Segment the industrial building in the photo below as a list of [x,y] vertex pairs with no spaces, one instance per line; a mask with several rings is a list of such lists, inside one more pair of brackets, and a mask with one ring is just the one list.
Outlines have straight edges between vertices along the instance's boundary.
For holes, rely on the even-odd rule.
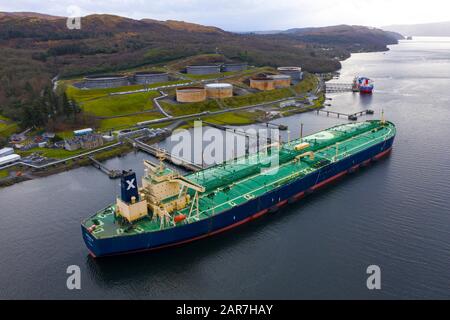
[[213,84],[208,84],[205,86],[206,92],[206,94],[208,98],[217,99],[221,99],[228,98],[233,96],[233,87],[231,84],[225,83],[211,83]]
[[187,103],[194,102],[198,102],[205,101],[206,99],[206,91],[204,87],[184,87],[176,89],[176,98],[178,102]]
[[263,75],[259,75],[261,76],[257,76],[250,78],[250,87],[256,89],[264,91],[273,90],[275,89],[275,81],[271,78],[269,76]]
[[13,154],[14,153],[14,149],[9,147],[4,148],[0,149],[0,157],[2,157]]
[[228,64],[224,64],[222,67],[223,72],[237,72],[247,70],[248,66],[248,64],[246,63],[226,63]]
[[21,158],[21,156],[16,154],[8,154],[10,155],[1,156],[0,159],[0,166],[6,165],[12,163],[13,163],[20,160]]
[[273,75],[267,76],[270,78],[274,80],[274,86],[277,88],[285,88],[290,87],[291,83],[291,76],[282,74],[280,75]]
[[91,134],[93,133],[93,129],[91,128],[84,128],[86,129],[82,129],[73,131],[73,134],[76,136],[80,136],[84,135]]
[[80,149],[80,148],[85,149],[92,149],[97,148],[103,146],[104,142],[102,136],[98,134],[82,134],[84,135],[79,135],[74,137],[70,139],[65,140],[64,144],[64,148],[69,151],[72,151]]
[[167,82],[169,81],[169,77],[168,73],[164,72],[152,71],[148,71],[150,72],[141,72],[135,73],[134,78],[135,83],[138,84],[151,84],[156,83]]
[[278,68],[277,69],[280,74],[281,74],[290,76],[292,80],[296,81],[304,79],[303,78],[303,73],[301,67],[280,67]]
[[92,89],[112,88],[129,85],[129,80],[127,76],[123,75],[96,75],[94,76],[86,76],[83,82],[77,84],[77,87]]
[[192,65],[186,67],[186,73],[188,74],[199,75],[203,75],[220,73],[221,69],[220,65]]

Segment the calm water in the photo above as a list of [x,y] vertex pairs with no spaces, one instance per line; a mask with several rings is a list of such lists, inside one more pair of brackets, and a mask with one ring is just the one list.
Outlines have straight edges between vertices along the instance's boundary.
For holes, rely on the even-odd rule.
[[[357,94],[346,93],[332,95],[332,109],[346,112],[372,108],[379,114],[384,108],[387,119],[394,121],[399,129],[394,149],[390,158],[357,174],[322,192],[272,215],[228,233],[182,247],[153,253],[98,260],[89,257],[81,238],[79,222],[87,215],[113,201],[118,190],[118,181],[111,181],[94,168],[87,167],[45,178],[19,184],[0,191],[0,298],[284,298],[450,298],[450,101],[450,39],[418,39],[392,47],[390,52],[355,55],[343,64],[341,81],[349,82],[355,74],[367,75],[376,81],[376,91],[372,97],[361,97]],[[305,133],[319,130],[344,121],[312,113],[280,120],[291,125],[292,137],[298,136],[298,123],[305,123]],[[380,265],[382,272],[382,291],[374,292],[366,289],[366,267],[372,264]],[[107,162],[111,167],[134,168],[142,175],[141,162],[147,155],[137,153]],[[75,264],[82,269],[82,290],[75,292],[66,289],[66,267]]]

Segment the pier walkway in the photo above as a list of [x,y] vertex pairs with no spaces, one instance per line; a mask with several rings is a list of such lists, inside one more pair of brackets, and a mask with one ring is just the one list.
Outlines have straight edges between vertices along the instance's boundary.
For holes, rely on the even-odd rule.
[[331,93],[350,92],[354,92],[353,89],[353,84],[351,83],[325,83],[325,92],[327,93]]
[[133,140],[129,139],[129,140],[133,145],[136,149],[143,151],[158,158],[159,154],[164,154],[165,160],[175,165],[194,172],[204,169],[200,165],[193,163],[174,155],[168,152],[167,150],[153,146],[147,144],[143,142],[138,138]]
[[107,166],[97,160],[92,156],[87,157],[92,161],[92,165],[104,173],[110,177],[108,178],[114,179],[122,177],[122,171],[118,170],[109,169]]
[[347,117],[348,120],[356,121],[358,118],[358,116],[367,115],[373,115],[374,113],[374,111],[370,109],[368,109],[356,112],[352,114],[348,114],[340,112],[327,110],[323,109],[318,109],[316,112],[317,114],[322,113],[326,113],[327,116],[332,115],[336,115],[339,119],[341,116],[346,117]]

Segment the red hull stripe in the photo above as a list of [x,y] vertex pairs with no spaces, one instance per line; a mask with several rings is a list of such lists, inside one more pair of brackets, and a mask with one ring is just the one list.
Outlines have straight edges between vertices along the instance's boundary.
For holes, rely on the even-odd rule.
[[377,159],[377,160],[382,158],[388,154],[392,151],[392,148],[389,148],[389,149],[375,156],[374,158]]
[[[249,217],[238,222],[228,226],[200,236],[178,242],[157,247],[153,248],[124,252],[108,255],[107,256],[123,255],[127,254],[131,254],[140,252],[157,250],[181,245],[205,238],[211,236],[215,235],[234,228],[250,221],[258,218],[262,216],[268,212],[268,209],[265,209]],[[337,179],[343,176],[347,173],[347,170],[341,172],[336,175],[325,180],[310,188],[313,190],[316,190]],[[386,155],[390,152],[392,148],[390,148],[374,157],[378,159]],[[301,192],[293,197],[297,200],[301,198],[305,195],[305,192]],[[284,200],[276,205],[278,207],[285,206],[288,202],[288,200]],[[96,256],[89,250],[90,254],[95,258]],[[355,166],[351,168],[358,167]]]
[[321,182],[317,184],[310,189],[315,190],[316,190],[337,179],[338,179],[343,176],[348,172],[346,171],[344,171],[340,173]]

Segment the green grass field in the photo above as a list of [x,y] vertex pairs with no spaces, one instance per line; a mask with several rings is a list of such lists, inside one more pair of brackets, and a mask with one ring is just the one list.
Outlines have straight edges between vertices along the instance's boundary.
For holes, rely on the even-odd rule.
[[210,74],[203,75],[187,74],[183,74],[185,77],[194,80],[207,80],[212,79],[221,78],[238,74],[238,72],[224,72],[220,73]]
[[[81,149],[73,151],[69,151],[64,149],[39,148],[38,148],[34,148],[26,151],[17,151],[17,154],[22,155],[20,156],[24,157],[28,156],[34,153],[36,153],[48,158],[60,159],[64,159],[69,157],[74,156],[94,150]],[[116,142],[109,142],[111,143],[103,144],[102,148],[115,143]]]
[[233,125],[244,125],[253,123],[265,112],[259,111],[252,111],[254,112],[246,111],[241,111],[237,112],[230,112],[218,115],[207,117],[202,118],[204,121],[222,125],[226,124]]
[[220,108],[216,101],[212,100],[202,101],[204,102],[193,103],[173,104],[165,102],[160,102],[161,106],[165,109],[165,111],[174,116],[178,116],[191,114],[200,113],[206,111],[215,111],[220,110]]
[[[67,85],[66,92],[69,98],[74,100],[80,103],[83,102],[107,96],[112,93],[131,91],[144,89],[144,85],[133,85],[114,88],[102,89],[92,89],[88,90],[84,89],[79,89],[71,85]],[[179,80],[175,81],[156,83],[147,86],[148,89],[169,85],[188,83],[188,80]]]
[[100,126],[100,130],[104,131],[124,129],[135,125],[139,122],[157,119],[164,117],[159,113],[155,112],[146,113],[137,115],[101,120]]
[[0,179],[1,179],[5,178],[9,176],[9,170],[7,169],[2,169],[4,170],[0,170]]
[[294,95],[292,91],[287,88],[282,89],[278,89],[269,91],[266,91],[229,98],[223,99],[223,104],[228,107],[233,108],[263,103],[277,100],[290,97]]
[[85,112],[101,117],[110,117],[123,115],[150,110],[154,108],[152,99],[161,95],[155,91],[148,91],[150,92],[145,92],[126,95],[108,96],[84,102],[81,106]]
[[315,89],[318,83],[318,79],[313,75],[308,73],[306,73],[303,80],[293,87],[294,90],[299,94],[305,93],[309,91],[311,91]]
[[8,137],[19,130],[18,124],[9,119],[1,115],[0,116],[0,121],[1,119],[0,126],[0,136],[4,137]]
[[83,150],[81,149],[73,151],[69,151],[64,149],[60,149],[40,148],[35,148],[25,151],[17,151],[17,153],[23,157],[29,156],[30,155],[34,153],[36,153],[40,154],[45,157],[58,159],[62,159],[77,155],[85,152],[88,150]]

